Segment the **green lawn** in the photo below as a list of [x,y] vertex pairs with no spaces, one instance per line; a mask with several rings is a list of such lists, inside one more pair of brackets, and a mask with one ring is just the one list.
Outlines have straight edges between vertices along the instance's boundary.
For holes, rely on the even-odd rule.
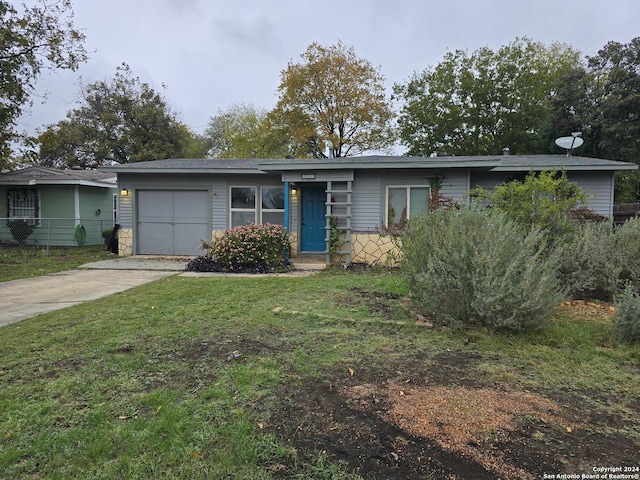
[[34,248],[6,248],[0,249],[0,282],[49,274],[75,268],[79,265],[114,257],[103,248],[99,247],[72,247],[68,248],[51,248],[47,254],[46,249]]
[[[626,445],[640,445],[640,421],[638,414],[640,348],[614,344],[610,323],[557,316],[546,333],[515,337],[477,331],[457,332],[442,328],[426,329],[414,326],[403,280],[390,272],[352,274],[332,271],[306,278],[172,277],[105,298],[1,328],[0,348],[0,478],[102,478],[266,479],[271,478],[360,479],[352,462],[327,449],[306,450],[273,426],[282,424],[283,409],[290,408],[294,393],[318,385],[331,386],[346,382],[373,382],[382,375],[404,381],[414,377],[444,355],[465,355],[475,359],[463,374],[495,388],[536,392],[558,401],[568,395],[595,414],[614,416],[620,421],[583,428],[591,434],[625,439]],[[428,476],[405,478],[436,478],[447,471],[434,467]],[[565,471],[574,473],[578,467],[567,456]],[[549,455],[556,455],[550,432],[547,436]]]

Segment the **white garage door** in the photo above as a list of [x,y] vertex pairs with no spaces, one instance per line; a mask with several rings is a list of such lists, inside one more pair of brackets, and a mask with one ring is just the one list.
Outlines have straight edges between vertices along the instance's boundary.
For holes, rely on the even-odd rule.
[[160,190],[137,190],[137,253],[152,255],[184,255],[193,256],[202,255],[200,248],[201,240],[210,241],[211,233],[209,214],[209,191],[178,190],[174,191]]

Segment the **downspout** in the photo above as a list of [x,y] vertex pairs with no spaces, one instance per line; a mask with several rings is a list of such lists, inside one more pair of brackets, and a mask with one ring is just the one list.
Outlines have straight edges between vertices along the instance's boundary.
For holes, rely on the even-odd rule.
[[288,181],[284,181],[284,186],[284,226],[288,233],[290,233],[290,221],[289,217],[290,207],[290,186]]
[[615,190],[615,172],[614,170],[611,174],[611,189],[609,207],[609,219],[614,220],[614,212]]
[[[290,233],[290,218],[289,220],[290,212],[290,186],[288,181],[284,181],[284,226],[287,233]],[[287,250],[286,255],[287,258],[290,258],[290,246]]]

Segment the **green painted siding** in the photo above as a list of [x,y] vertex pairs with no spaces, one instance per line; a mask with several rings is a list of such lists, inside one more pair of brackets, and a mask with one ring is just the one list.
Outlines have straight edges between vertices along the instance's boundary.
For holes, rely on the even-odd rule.
[[74,185],[49,186],[37,186],[40,193],[40,218],[74,218]]
[[113,227],[113,196],[116,192],[116,188],[108,189],[104,188],[67,185],[44,185],[32,187],[14,187],[0,186],[0,241],[12,241],[13,239],[7,224],[8,209],[7,190],[11,188],[34,188],[39,191],[40,205],[40,224],[28,238],[26,243],[44,246],[77,246],[76,239],[75,196],[77,187],[79,198],[79,223],[85,227],[86,235],[86,245],[101,245],[103,241],[102,231]]

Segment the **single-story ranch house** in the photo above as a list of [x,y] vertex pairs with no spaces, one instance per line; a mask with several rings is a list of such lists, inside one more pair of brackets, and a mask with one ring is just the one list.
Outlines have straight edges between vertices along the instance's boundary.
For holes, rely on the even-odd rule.
[[343,262],[384,262],[387,253],[393,248],[389,237],[384,234],[385,227],[397,227],[413,215],[427,210],[431,186],[439,181],[441,195],[459,203],[467,202],[465,195],[476,186],[491,188],[512,178],[523,178],[529,171],[564,169],[570,181],[577,183],[588,195],[588,208],[606,217],[613,217],[614,171],[638,169],[636,164],[599,159],[559,155],[503,156],[447,156],[427,157],[371,156],[318,159],[176,159],[134,163],[104,168],[117,173],[119,196],[119,254],[124,255],[201,255],[201,240],[209,241],[223,230],[249,223],[275,223],[284,225],[291,234],[291,257],[306,253],[327,254],[330,224],[335,217],[342,241],[339,251]]

